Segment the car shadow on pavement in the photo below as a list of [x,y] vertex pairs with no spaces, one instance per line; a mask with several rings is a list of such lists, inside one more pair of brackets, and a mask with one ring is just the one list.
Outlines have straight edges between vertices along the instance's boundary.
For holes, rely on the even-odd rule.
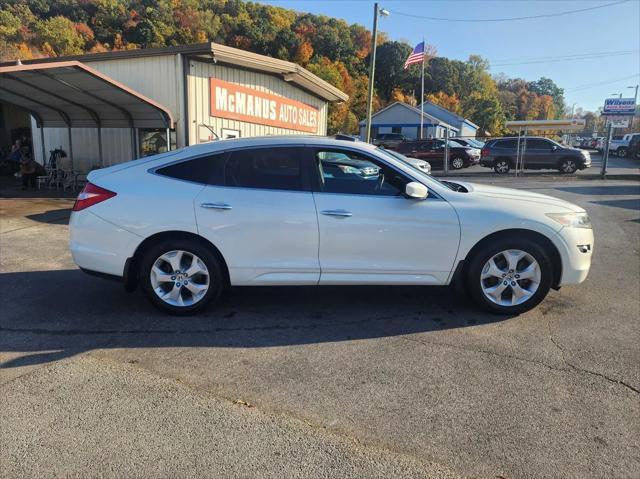
[[43,223],[68,224],[69,222],[71,212],[71,208],[59,208],[61,209],[49,210],[41,213],[26,215],[26,218],[35,221]]
[[88,276],[77,270],[0,273],[0,286],[5,293],[2,299],[0,319],[0,355],[21,355],[0,363],[0,368],[10,368],[51,362],[93,349],[112,348],[212,347],[223,348],[257,348],[345,341],[404,335],[484,324],[504,320],[508,316],[497,316],[477,311],[449,287],[379,286],[271,287],[232,288],[217,305],[198,315],[187,317],[173,317],[157,311],[139,291],[128,295],[121,284]]

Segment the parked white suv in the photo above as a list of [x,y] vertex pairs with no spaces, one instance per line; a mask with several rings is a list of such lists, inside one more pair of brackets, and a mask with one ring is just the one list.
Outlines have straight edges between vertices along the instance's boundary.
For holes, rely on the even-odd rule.
[[404,285],[463,285],[478,304],[492,312],[518,314],[539,304],[552,287],[583,282],[589,272],[594,239],[589,219],[584,209],[565,201],[536,193],[458,182],[440,182],[381,149],[365,143],[315,137],[270,137],[218,141],[173,151],[92,172],[73,209],[70,224],[70,247],[74,260],[85,271],[122,279],[129,290],[139,285],[154,304],[169,313],[184,314],[196,312],[217,299],[228,285],[342,285],[365,284]]

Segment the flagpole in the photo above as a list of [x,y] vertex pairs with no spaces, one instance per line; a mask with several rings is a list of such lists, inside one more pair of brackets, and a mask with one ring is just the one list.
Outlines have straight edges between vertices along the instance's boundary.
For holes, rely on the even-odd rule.
[[423,134],[424,114],[423,110],[424,98],[424,83],[425,61],[425,53],[426,51],[424,41],[424,36],[423,39],[423,47],[422,66],[421,89],[421,106],[420,129],[420,133],[419,138],[423,140]]

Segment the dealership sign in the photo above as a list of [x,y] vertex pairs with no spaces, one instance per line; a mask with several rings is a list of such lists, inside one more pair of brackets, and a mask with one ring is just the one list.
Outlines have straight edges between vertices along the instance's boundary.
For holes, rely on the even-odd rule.
[[605,103],[602,115],[634,115],[636,106],[634,98],[610,98],[605,100]]
[[607,124],[611,124],[612,128],[628,128],[630,123],[628,117],[610,117],[609,116]]
[[214,78],[210,78],[210,116],[224,118],[253,123],[312,133],[318,133],[319,112],[317,108],[304,103],[267,92],[263,92],[234,83],[228,82]]

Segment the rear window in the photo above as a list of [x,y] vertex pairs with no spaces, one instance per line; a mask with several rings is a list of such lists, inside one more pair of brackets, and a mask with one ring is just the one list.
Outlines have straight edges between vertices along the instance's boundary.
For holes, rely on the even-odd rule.
[[191,159],[160,168],[155,172],[161,175],[192,182],[205,184],[218,185],[224,185],[224,168],[226,153],[219,154],[200,157]]

